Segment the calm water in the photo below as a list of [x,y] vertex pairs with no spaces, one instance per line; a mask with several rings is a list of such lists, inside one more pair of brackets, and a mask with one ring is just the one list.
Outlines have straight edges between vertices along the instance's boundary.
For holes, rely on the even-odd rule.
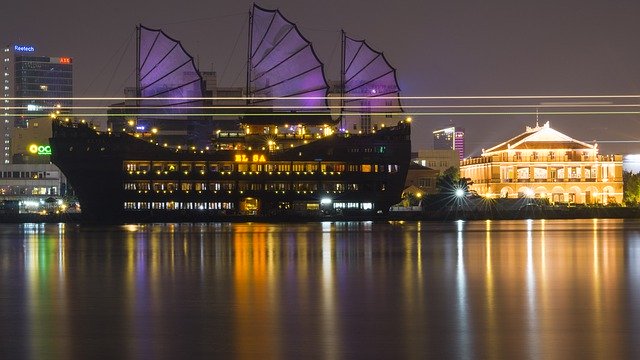
[[608,220],[578,220],[574,221],[516,221],[424,223],[208,224],[171,224],[96,228],[74,225],[0,225],[0,359],[188,359],[199,358],[260,359],[351,359],[426,359],[640,359],[640,221]]

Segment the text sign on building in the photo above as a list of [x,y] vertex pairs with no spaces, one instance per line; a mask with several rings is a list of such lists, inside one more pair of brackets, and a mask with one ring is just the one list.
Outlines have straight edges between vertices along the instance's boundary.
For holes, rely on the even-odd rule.
[[59,59],[59,63],[64,64],[71,64],[72,60],[71,58],[67,57],[60,57]]
[[47,155],[51,155],[51,147],[48,145],[43,145],[31,144],[28,149],[30,153],[35,154],[42,156]]
[[249,155],[241,154],[236,154],[234,158],[235,163],[236,162],[265,162],[266,160],[265,156],[261,154],[254,154],[250,156]]
[[14,45],[14,51],[19,52],[35,52],[35,47],[28,45]]

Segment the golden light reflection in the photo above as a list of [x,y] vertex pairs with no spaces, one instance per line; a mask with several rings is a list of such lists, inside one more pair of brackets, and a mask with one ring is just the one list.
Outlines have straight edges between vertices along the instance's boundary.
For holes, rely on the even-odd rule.
[[274,295],[277,285],[274,276],[273,263],[269,264],[268,258],[270,250],[267,239],[268,225],[252,223],[254,224],[237,224],[233,239],[233,271],[236,306],[234,313],[235,350],[238,359],[252,359],[256,356],[255,349],[260,349],[277,357],[280,352],[279,346],[280,340],[273,334],[278,334],[279,324],[277,320],[278,313],[277,308],[278,300]]
[[[27,285],[27,295],[26,302],[30,340],[31,358],[43,358],[47,357],[60,358],[71,358],[70,347],[69,300],[67,294],[65,258],[66,241],[59,235],[62,230],[58,225],[32,224],[23,224],[24,236],[23,244],[24,252],[24,262]],[[59,228],[54,230],[54,225]],[[48,234],[57,234],[52,236]]]
[[322,315],[321,320],[322,347],[320,350],[322,358],[331,359],[339,359],[340,339],[340,329],[338,325],[336,302],[337,302],[335,288],[335,279],[333,262],[335,251],[335,245],[332,233],[326,232],[322,232],[322,283],[321,306]]
[[462,220],[457,220],[457,243],[456,284],[456,289],[457,303],[456,312],[459,331],[458,333],[457,346],[460,351],[463,358],[470,358],[471,352],[470,324],[469,322],[467,290],[467,281],[465,269],[464,231],[465,222]]
[[[461,261],[462,251],[458,251],[458,281],[463,275],[460,271],[463,265],[466,269],[467,284],[473,284],[477,275],[469,269],[483,269],[485,309],[482,315],[472,316],[486,316],[486,342],[496,346],[487,348],[489,358],[502,357],[506,355],[496,351],[509,345],[493,335],[503,333],[505,326],[526,335],[523,347],[536,354],[544,354],[544,358],[561,358],[568,347],[604,357],[609,357],[608,350],[618,355],[622,353],[622,338],[614,332],[601,330],[615,328],[625,315],[616,309],[624,295],[624,291],[614,291],[626,285],[620,283],[624,278],[624,243],[610,231],[618,226],[615,221],[608,220],[606,229],[602,227],[602,220],[589,220],[571,222],[551,221],[501,222],[495,230],[496,222],[484,222],[484,245],[482,251],[466,238],[473,233],[464,232],[463,250],[464,256]],[[563,343],[564,347],[559,347],[553,334],[542,329],[564,329],[565,333],[578,332],[592,334],[590,340],[583,344],[573,343]],[[510,315],[524,316],[519,323],[507,319]],[[567,334],[563,341],[576,341],[580,338]],[[517,226],[522,226],[525,237],[518,237]],[[464,291],[458,286],[458,296],[465,296]],[[499,311],[499,316],[493,312]]]
[[[491,220],[485,220],[485,249],[486,259],[485,264],[486,308],[487,326],[488,330],[485,333],[488,343],[499,343],[498,333],[494,330],[497,329],[498,319],[499,314],[496,308],[495,299],[494,277],[492,261],[493,263],[491,247],[492,249],[491,232]],[[489,347],[489,358],[498,358],[497,347]]]

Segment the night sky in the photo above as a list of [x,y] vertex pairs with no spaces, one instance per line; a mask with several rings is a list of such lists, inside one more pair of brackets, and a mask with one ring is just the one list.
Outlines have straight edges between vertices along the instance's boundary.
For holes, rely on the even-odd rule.
[[[325,65],[328,79],[338,79],[340,47],[339,30],[343,29],[354,38],[365,38],[375,48],[384,52],[391,64],[397,68],[403,96],[572,95],[640,94],[640,1],[618,0],[613,2],[589,0],[487,1],[383,1],[373,0],[259,1],[264,8],[279,8],[285,17],[297,24],[305,36],[311,41]],[[252,1],[152,1],[114,0],[97,2],[79,0],[39,1],[10,1],[0,15],[0,39],[4,44],[21,43],[35,46],[39,54],[53,56],[70,56],[74,58],[75,94],[79,97],[108,96],[121,97],[123,86],[133,86],[135,27],[137,23],[164,29],[171,36],[180,40],[197,60],[201,70],[216,70],[223,86],[240,86],[244,84],[247,20]],[[414,149],[431,148],[431,133],[434,129],[451,124],[467,128],[467,155],[479,155],[482,148],[488,148],[523,131],[526,125],[535,125],[536,115],[466,116],[414,116]],[[640,115],[540,115],[540,123],[550,121],[552,127],[582,141],[599,140],[601,153],[625,153],[640,152],[640,137]]]

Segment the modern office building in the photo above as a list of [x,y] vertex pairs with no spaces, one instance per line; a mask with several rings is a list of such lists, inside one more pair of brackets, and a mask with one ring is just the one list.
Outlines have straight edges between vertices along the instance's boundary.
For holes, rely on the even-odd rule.
[[8,45],[2,49],[2,79],[3,109],[0,124],[0,164],[9,164],[14,163],[13,155],[28,149],[14,149],[12,142],[12,135],[16,129],[28,129],[30,125],[30,120],[56,113],[59,115],[69,111],[72,107],[73,87],[73,60],[69,57],[53,57],[38,55],[35,46],[20,44]]
[[464,128],[458,127],[449,127],[443,129],[437,130],[433,132],[433,136],[434,150],[453,150],[457,151],[460,160],[464,159],[465,152],[464,139]]
[[469,178],[473,184],[469,188],[481,195],[491,198],[519,198],[530,197],[548,199],[552,203],[599,204],[622,203],[623,193],[623,174],[622,155],[599,155],[597,144],[590,144],[576,140],[551,128],[548,121],[543,126],[527,127],[525,132],[482,152],[482,156],[464,160],[460,166],[461,177]]
[[0,57],[2,65],[2,111],[0,115],[0,201],[14,201],[20,205],[20,211],[36,211],[48,198],[66,195],[66,179],[56,166],[50,163],[51,151],[47,140],[51,137],[51,116],[62,116],[71,110],[73,93],[73,60],[69,57],[51,57],[38,54],[35,45],[13,44],[2,47]]

